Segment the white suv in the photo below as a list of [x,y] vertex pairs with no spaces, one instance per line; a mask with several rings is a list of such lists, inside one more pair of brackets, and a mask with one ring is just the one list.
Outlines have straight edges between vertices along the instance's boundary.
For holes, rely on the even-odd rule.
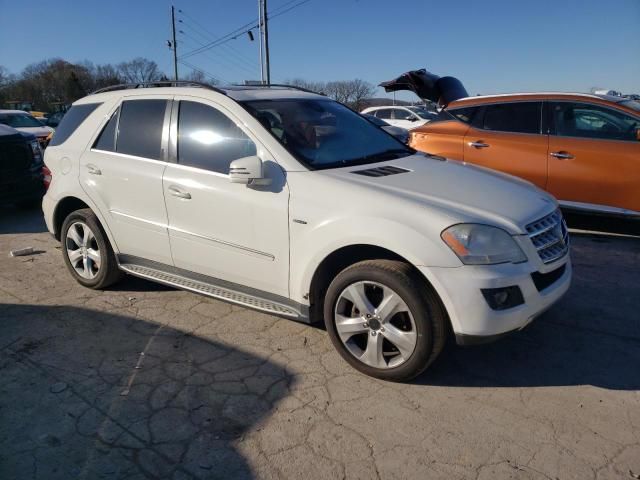
[[408,380],[424,370],[440,353],[451,330],[459,344],[482,342],[524,327],[568,291],[571,275],[567,231],[555,199],[529,183],[482,168],[415,152],[350,109],[325,97],[295,88],[254,86],[221,88],[178,83],[174,86],[150,88],[112,87],[77,101],[62,120],[44,157],[53,179],[42,204],[48,228],[62,243],[65,263],[76,280],[89,288],[105,288],[126,273],[307,323],[323,320],[336,349],[353,367],[369,375],[392,380]]
[[409,130],[416,128],[425,124],[439,116],[437,112],[426,109],[428,108],[417,106],[379,106],[377,107],[370,107],[365,109],[360,113],[372,115],[380,119],[393,126]]

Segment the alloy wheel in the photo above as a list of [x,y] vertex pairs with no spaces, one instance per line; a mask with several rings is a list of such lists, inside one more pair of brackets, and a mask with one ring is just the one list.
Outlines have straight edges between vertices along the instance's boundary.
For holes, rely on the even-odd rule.
[[85,222],[77,221],[72,224],[67,231],[65,242],[66,252],[71,265],[77,274],[82,278],[91,280],[97,276],[101,265],[101,253],[95,235]]
[[416,324],[409,308],[399,294],[387,286],[373,281],[360,281],[351,284],[342,291],[336,303],[334,315],[336,330],[340,339],[351,355],[367,365],[375,368],[386,369],[396,367],[407,361],[412,355],[417,343]]

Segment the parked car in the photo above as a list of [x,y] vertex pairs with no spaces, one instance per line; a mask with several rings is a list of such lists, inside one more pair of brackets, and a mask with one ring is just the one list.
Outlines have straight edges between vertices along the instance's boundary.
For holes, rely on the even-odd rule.
[[375,125],[379,127],[395,137],[403,143],[407,144],[409,136],[408,131],[402,128],[393,126],[389,124],[383,120],[369,114],[363,114],[364,117]]
[[360,113],[373,115],[391,125],[408,130],[416,128],[425,124],[437,117],[437,112],[429,110],[425,107],[413,106],[381,106],[377,107],[370,107],[365,109]]
[[0,110],[0,124],[4,124],[21,131],[35,135],[42,148],[46,148],[54,130],[53,128],[46,126],[39,120],[35,118],[27,112],[19,110]]
[[524,327],[563,296],[569,286],[571,275],[567,230],[554,198],[526,182],[480,168],[415,152],[348,108],[321,95],[286,87],[267,86],[205,87],[184,86],[158,87],[150,88],[111,87],[77,101],[63,118],[44,156],[53,178],[42,203],[48,229],[62,242],[62,256],[72,276],[85,287],[101,289],[117,281],[123,272],[305,323],[324,320],[329,336],[342,357],[360,372],[386,379],[407,380],[424,370],[441,353],[448,331],[453,331],[459,344],[485,342]]
[[65,113],[66,112],[60,111],[53,113],[47,117],[45,121],[45,125],[49,127],[54,128],[58,126]]
[[19,206],[29,207],[40,202],[44,193],[42,152],[35,136],[29,133],[21,132],[5,125],[0,125],[0,203],[5,204],[15,204]]
[[[589,212],[640,217],[640,103],[620,97],[587,94],[543,93],[496,95],[461,98],[467,95],[460,91],[452,95],[448,88],[427,90],[417,85],[413,88],[429,98],[435,98],[444,92],[450,95],[438,119],[411,132],[409,145],[418,150],[495,169],[524,178],[557,197],[563,207]],[[414,80],[417,84],[433,82],[416,75]]]

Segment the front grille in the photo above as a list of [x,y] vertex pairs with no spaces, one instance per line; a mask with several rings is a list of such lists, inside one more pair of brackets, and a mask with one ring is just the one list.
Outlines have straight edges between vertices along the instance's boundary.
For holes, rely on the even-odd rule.
[[544,264],[550,263],[562,257],[568,252],[569,246],[569,238],[566,223],[559,209],[541,219],[526,226],[527,233],[538,253]]

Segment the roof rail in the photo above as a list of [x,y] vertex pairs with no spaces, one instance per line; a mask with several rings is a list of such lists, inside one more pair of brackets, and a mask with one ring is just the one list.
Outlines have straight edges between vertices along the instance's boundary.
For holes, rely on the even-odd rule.
[[190,86],[203,88],[217,92],[226,95],[225,91],[206,83],[194,81],[157,81],[153,82],[129,83],[109,86],[92,92],[90,95],[107,92],[130,89],[162,87],[178,87],[180,86],[185,87]]
[[321,95],[325,95],[324,93],[318,92],[298,86],[286,84],[277,84],[271,83],[269,84],[263,83],[261,84],[252,84],[248,85],[244,84],[234,84],[234,86],[238,86],[250,88],[255,87],[261,88],[260,87],[268,88],[271,87],[280,87],[293,89],[309,93],[317,94]]

